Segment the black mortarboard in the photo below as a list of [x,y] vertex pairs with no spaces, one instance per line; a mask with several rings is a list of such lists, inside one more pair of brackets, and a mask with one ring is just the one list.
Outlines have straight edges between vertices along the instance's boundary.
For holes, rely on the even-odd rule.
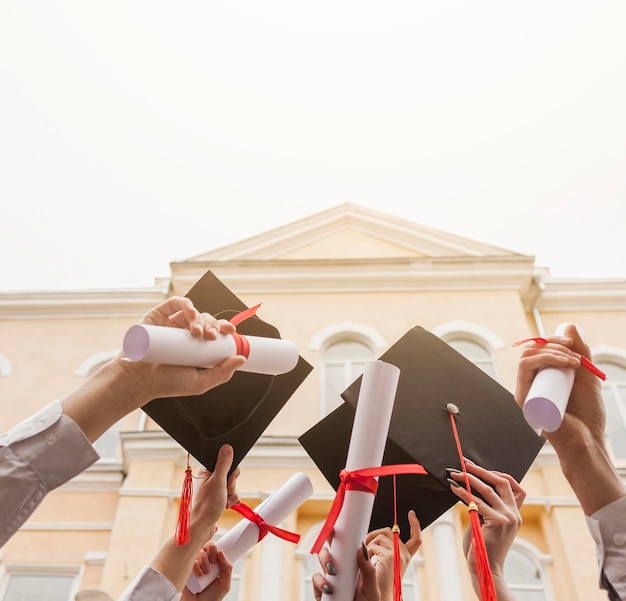
[[[313,367],[299,356],[296,366],[289,372],[277,376],[237,371],[229,381],[200,395],[194,396],[162,398],[155,399],[144,406],[144,411],[184,448],[204,466],[212,471],[220,447],[224,444],[230,444],[234,450],[233,469],[238,465],[310,372]],[[217,318],[230,320],[248,307],[229,290],[210,270],[193,286],[186,296],[191,299],[199,312],[208,312]],[[237,332],[243,335],[271,338],[280,338],[279,330],[253,315],[237,324]]]
[[[449,489],[447,468],[460,468],[460,461],[447,404],[453,403],[460,410],[455,416],[458,435],[464,456],[487,469],[505,472],[520,481],[537,455],[545,441],[528,425],[512,394],[474,364],[441,339],[421,327],[413,327],[379,359],[400,368],[400,376],[382,465],[417,463],[425,468],[429,475],[397,475],[397,515],[403,541],[409,539],[408,510],[414,509],[423,529],[460,500]],[[302,435],[299,441],[332,486],[337,489],[340,483],[339,473],[345,466],[361,381],[360,377],[343,392],[344,403]],[[394,514],[393,477],[380,477],[369,530],[392,526]]]

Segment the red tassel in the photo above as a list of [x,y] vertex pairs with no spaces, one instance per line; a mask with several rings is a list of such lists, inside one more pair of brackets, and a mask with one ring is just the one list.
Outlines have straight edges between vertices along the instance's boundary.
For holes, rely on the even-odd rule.
[[400,551],[399,542],[400,530],[398,525],[394,525],[392,530],[393,534],[394,556],[394,585],[393,589],[394,593],[394,601],[403,601],[402,590],[401,564],[400,557]]
[[454,404],[450,403],[447,408],[448,409],[453,432],[469,498],[468,510],[470,515],[472,545],[475,565],[479,582],[481,601],[497,601],[497,596],[494,582],[485,545],[477,507],[473,500],[464,458],[457,430],[454,416],[459,410]]
[[468,509],[470,516],[472,545],[475,565],[476,565],[481,597],[481,601],[497,601],[497,596],[485,544],[479,516],[476,504],[472,502],[468,505]]
[[192,470],[189,464],[189,453],[181,496],[181,499],[177,524],[175,535],[176,544],[181,546],[187,544],[190,540],[190,521],[193,487]]
[[394,510],[394,524],[392,530],[393,535],[394,557],[394,578],[393,591],[394,601],[402,601],[402,580],[400,554],[400,529],[397,523],[397,497],[396,474],[393,474]]

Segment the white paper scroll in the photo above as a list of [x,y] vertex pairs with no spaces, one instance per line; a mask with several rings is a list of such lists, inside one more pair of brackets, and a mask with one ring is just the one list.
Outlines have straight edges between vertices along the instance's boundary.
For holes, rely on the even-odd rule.
[[[235,339],[230,335],[219,334],[216,340],[212,341],[192,336],[188,330],[180,328],[137,324],[129,328],[124,337],[123,350],[126,357],[132,361],[137,361],[196,367],[212,367],[224,359],[238,354]],[[249,344],[249,351],[247,361],[238,371],[272,375],[277,375],[289,372],[296,366],[299,358],[298,349],[293,342],[281,339],[245,336]]]
[[[312,495],[313,488],[308,476],[298,471],[278,489],[253,510],[268,524],[276,526]],[[243,518],[216,543],[218,548],[222,550],[229,561],[233,564],[258,542],[259,532],[259,525]],[[210,585],[219,576],[219,565],[210,563],[210,572],[201,577],[196,577],[193,573],[189,577],[186,585],[192,593],[197,594]]]
[[[366,365],[362,379],[345,468],[348,471],[381,466],[400,374],[400,369],[391,364],[380,361],[370,361]],[[358,575],[356,557],[367,534],[375,499],[372,493],[355,490],[346,490],[344,502],[334,527],[334,533],[330,547],[330,551],[337,570],[337,576],[326,575],[334,590],[332,595],[322,594],[322,601],[353,601]]]
[[[546,366],[537,373],[525,399],[523,406],[523,413],[526,420],[531,427],[548,432],[553,432],[559,428],[566,410],[575,377],[575,370],[571,368],[561,368],[550,366]],[[555,331],[554,336],[563,336],[569,321],[559,325]]]

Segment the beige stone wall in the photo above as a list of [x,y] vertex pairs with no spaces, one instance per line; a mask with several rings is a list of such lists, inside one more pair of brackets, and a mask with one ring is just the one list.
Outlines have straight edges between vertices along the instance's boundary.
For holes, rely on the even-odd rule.
[[[510,255],[502,253],[504,262],[496,270],[497,260],[491,255],[486,277],[479,255],[457,263],[419,267],[398,263],[405,279],[385,273],[391,263],[365,265],[362,276],[333,278],[329,270],[340,255],[394,258],[393,244],[388,239],[370,247],[362,232],[350,231],[346,238],[334,232],[327,240],[315,239],[306,249],[292,245],[281,260],[302,260],[301,279],[291,282],[270,260],[251,268],[244,261],[209,265],[218,276],[242,273],[239,283],[245,290],[238,295],[248,306],[262,302],[259,317],[277,326],[283,338],[293,340],[314,369],[266,431],[263,452],[253,452],[243,461],[239,489],[244,500],[253,507],[297,471],[305,471],[313,483],[315,494],[282,525],[305,535],[326,517],[333,495],[331,487],[299,448],[296,438],[320,419],[320,349],[313,345],[323,331],[352,324],[374,329],[389,346],[416,324],[432,331],[456,321],[486,329],[501,345],[493,350],[500,383],[513,391],[519,350],[510,346],[514,341],[536,334],[542,326],[549,335],[561,321],[575,321],[585,329],[590,344],[626,349],[626,304],[606,303],[615,290],[590,283],[597,300],[574,303],[562,285],[543,310],[539,301],[534,314],[532,294],[527,290],[531,276],[517,274]],[[28,523],[0,551],[0,573],[12,565],[79,565],[81,600],[117,597],[174,529],[186,455],[164,436],[157,443],[145,435],[160,429],[148,419],[145,433],[138,433],[141,411],[126,418],[123,429],[129,436],[115,462],[98,466],[47,497]],[[84,378],[76,372],[89,359],[120,349],[124,333],[161,294],[155,290],[150,300],[116,310],[103,300],[100,311],[94,311],[78,291],[73,301],[78,308],[70,312],[59,309],[48,296],[33,318],[33,298],[25,298],[23,315],[19,313],[20,300],[12,297],[10,310],[0,303],[0,354],[12,365],[12,375],[0,376],[0,431],[75,388]],[[598,590],[594,549],[581,511],[554,458],[547,448],[522,482],[528,494],[519,536],[547,557],[552,589],[550,601],[596,600],[606,598]],[[441,579],[447,566],[438,566],[432,529],[425,529],[417,570],[422,601],[441,601]],[[285,543],[282,548],[283,566],[281,574],[282,600],[299,601],[302,576],[302,550]],[[242,601],[257,601],[263,583],[263,542],[246,555]],[[460,541],[468,518],[460,505],[453,510],[453,527],[457,542],[453,555],[461,570],[465,599],[474,599],[463,563]],[[184,279],[174,279],[173,288],[182,294],[208,266],[191,264],[179,268]],[[226,530],[238,521],[238,513],[226,512],[219,526]],[[404,252],[413,258],[426,256],[404,240]],[[324,286],[314,287],[316,272],[324,273]],[[251,283],[257,268],[264,274],[256,288]],[[312,253],[329,265],[306,263]],[[290,441],[284,448],[270,446],[277,438]],[[448,274],[453,267],[460,275]]]

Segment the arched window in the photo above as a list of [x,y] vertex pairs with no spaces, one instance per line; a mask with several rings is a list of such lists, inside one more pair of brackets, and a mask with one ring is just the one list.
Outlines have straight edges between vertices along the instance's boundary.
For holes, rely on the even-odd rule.
[[549,558],[537,552],[531,545],[517,538],[509,550],[505,560],[504,569],[505,581],[514,594],[516,601],[551,601],[553,597],[545,564],[549,562]]
[[442,324],[433,329],[434,333],[465,357],[497,381],[498,374],[493,356],[493,351],[504,346],[500,338],[487,328],[470,322],[455,321]]
[[602,394],[606,410],[606,435],[615,459],[626,460],[626,367],[607,361],[595,361],[596,365],[606,374],[607,378],[602,384]]
[[320,352],[321,416],[328,414],[342,403],[341,393],[363,373],[367,361],[375,360],[379,351],[387,347],[386,341],[374,328],[360,324],[345,322],[328,327],[317,333],[310,342],[310,350]]
[[491,352],[482,345],[472,340],[460,338],[454,338],[446,341],[448,344],[494,379],[496,378],[496,370],[494,361]]
[[372,348],[358,340],[344,339],[330,345],[324,352],[322,363],[322,375],[323,405],[325,414],[329,413],[342,403],[341,393],[362,374],[365,368],[366,362],[375,359]]

